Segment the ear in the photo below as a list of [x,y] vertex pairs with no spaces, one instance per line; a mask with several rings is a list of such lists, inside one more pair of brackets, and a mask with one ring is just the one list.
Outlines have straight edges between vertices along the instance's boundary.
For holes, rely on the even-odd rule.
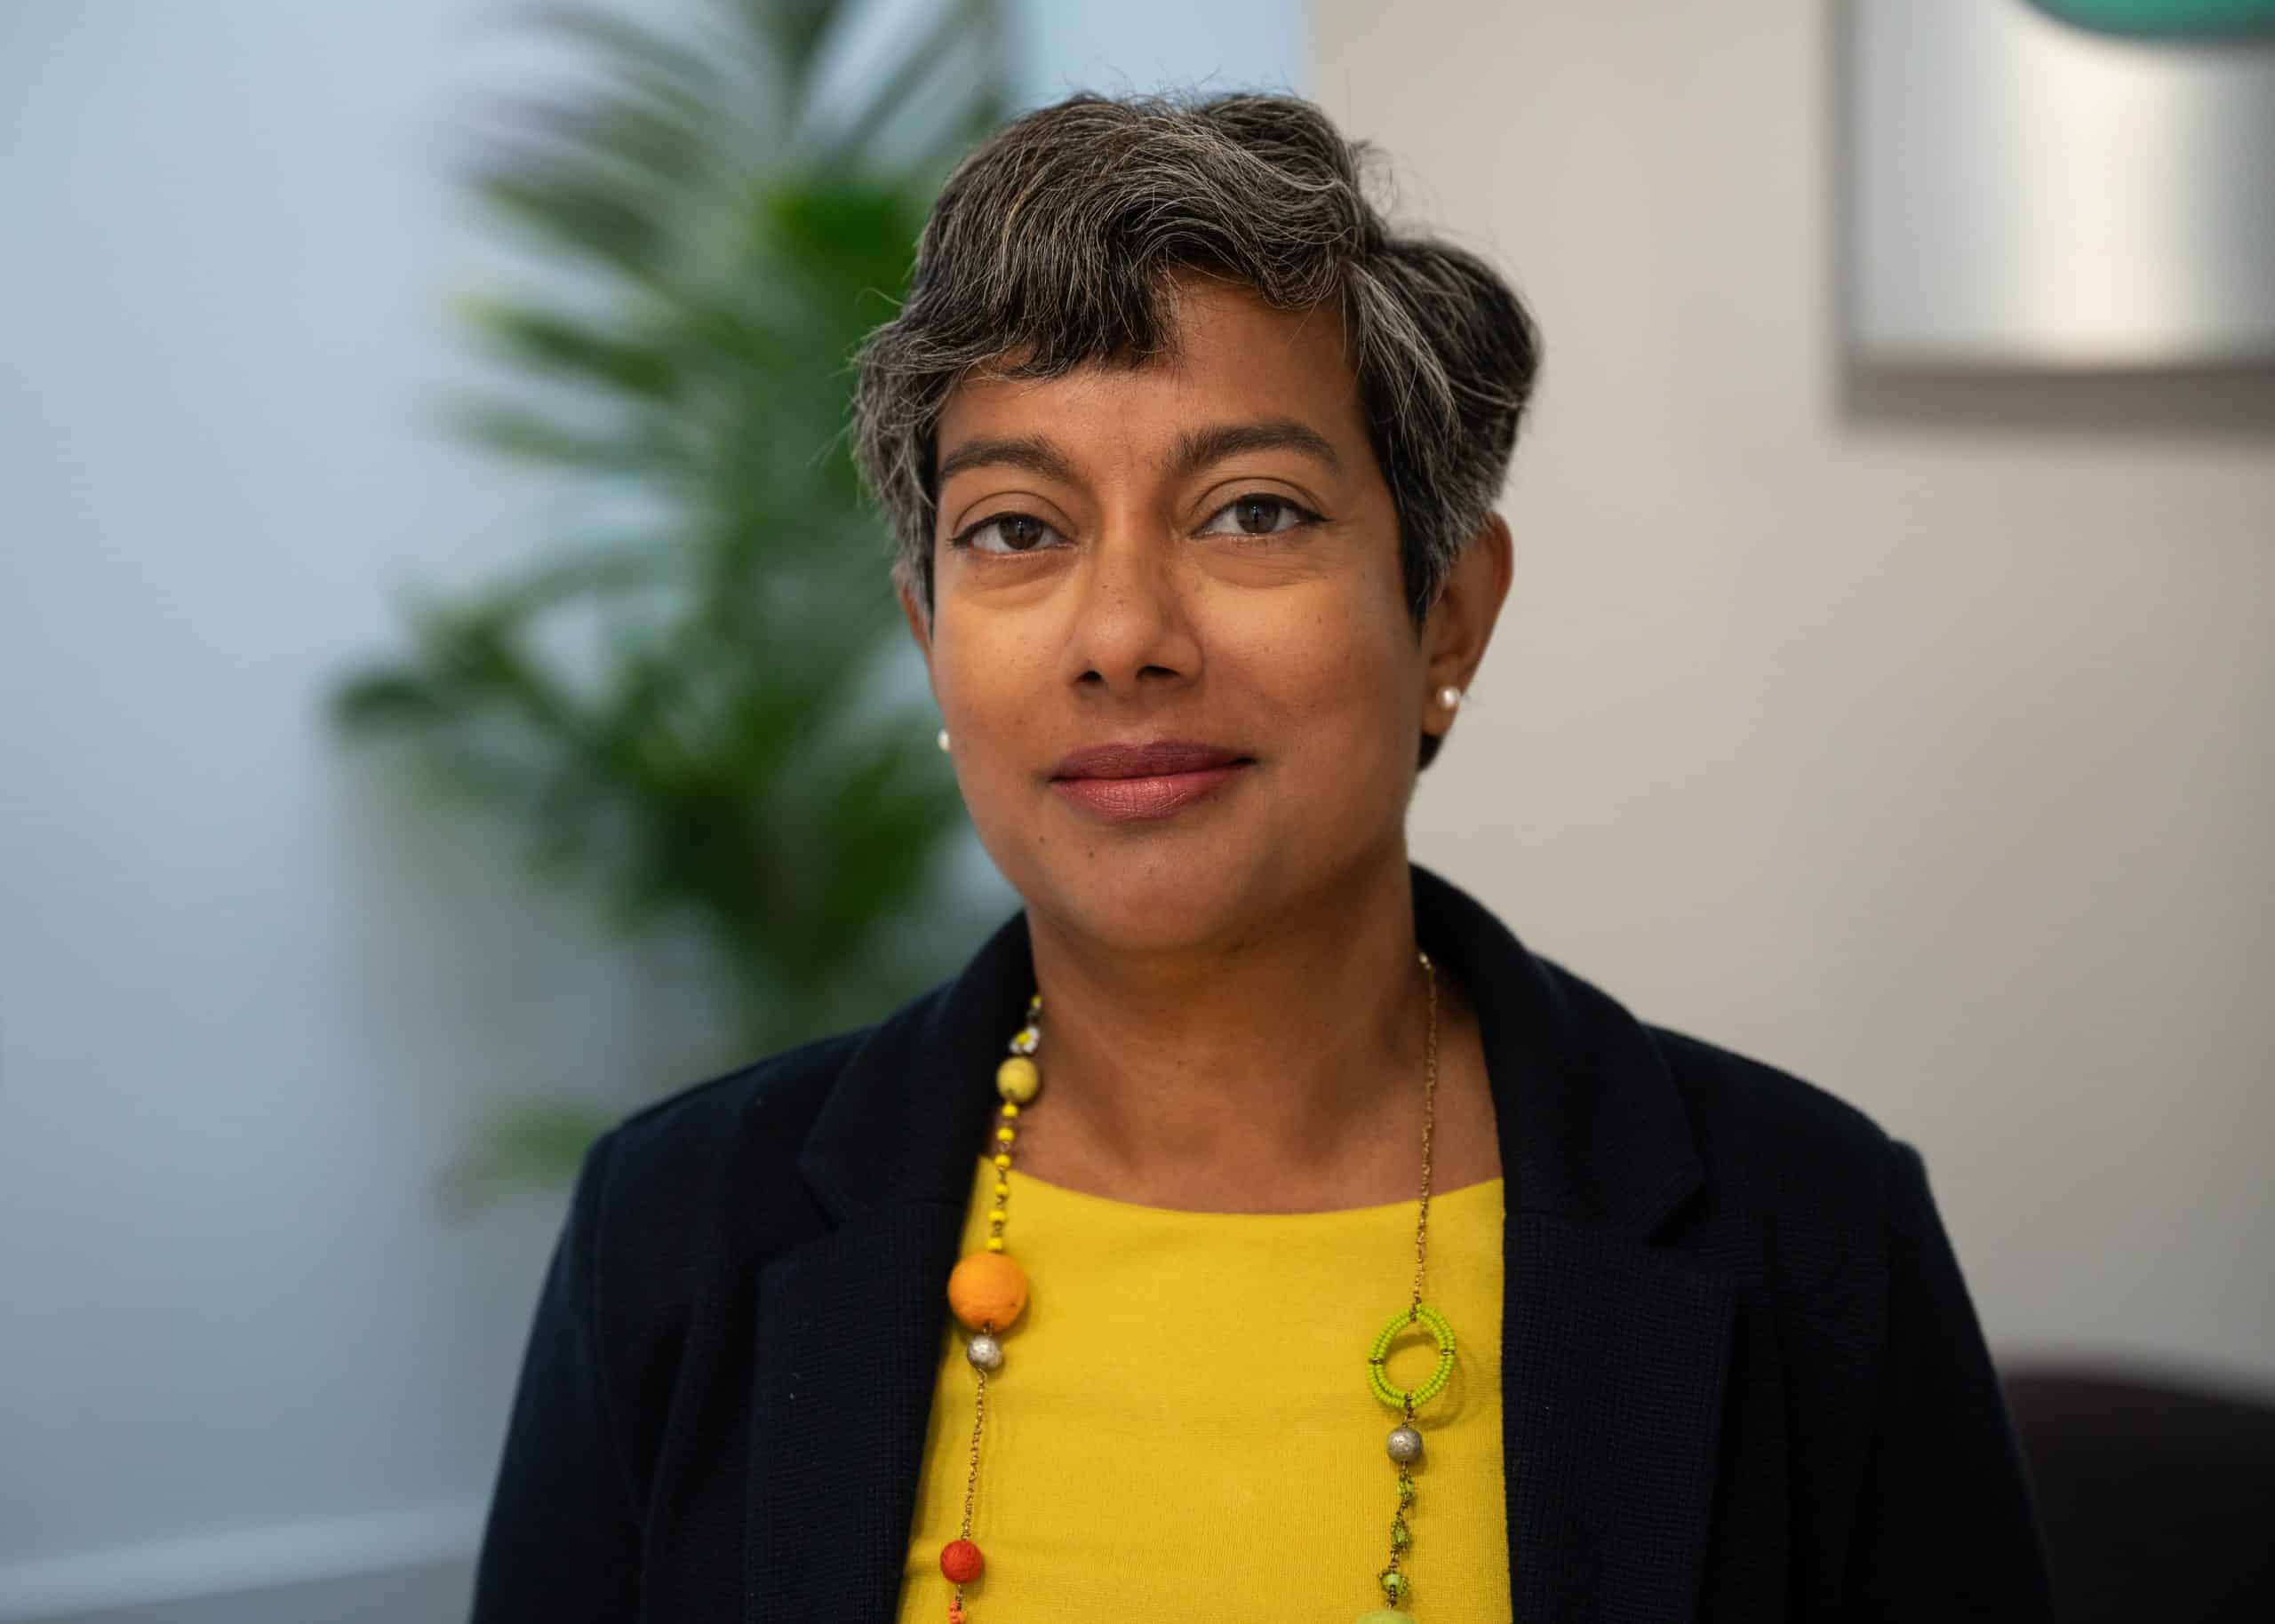
[[930,617],[918,601],[907,570],[895,569],[894,580],[897,595],[910,633],[926,665],[929,679],[931,665]]
[[1453,714],[1437,703],[1436,694],[1446,685],[1467,690],[1482,659],[1512,582],[1513,567],[1513,541],[1505,521],[1497,513],[1489,514],[1461,551],[1425,622],[1422,641],[1426,685],[1421,699],[1424,732],[1442,734],[1450,727]]

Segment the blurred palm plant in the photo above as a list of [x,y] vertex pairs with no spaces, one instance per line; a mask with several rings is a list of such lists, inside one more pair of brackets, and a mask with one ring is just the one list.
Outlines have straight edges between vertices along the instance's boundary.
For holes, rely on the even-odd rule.
[[[963,824],[884,573],[884,533],[859,492],[843,434],[852,348],[904,284],[925,205],[952,162],[1003,112],[1001,30],[991,0],[944,0],[921,17],[834,0],[714,0],[678,31],[586,8],[539,10],[532,22],[597,72],[574,91],[515,106],[467,176],[475,197],[544,257],[551,290],[476,299],[467,314],[504,373],[489,392],[451,402],[457,430],[573,486],[581,518],[515,571],[462,596],[410,595],[407,652],[348,673],[329,698],[333,720],[349,736],[410,736],[440,781],[523,824],[540,869],[595,880],[622,932],[692,919],[738,988],[754,1054],[866,1018],[941,974],[952,952],[939,860]],[[608,1112],[538,1100],[494,1118],[458,1173],[475,1191],[564,1179]]]

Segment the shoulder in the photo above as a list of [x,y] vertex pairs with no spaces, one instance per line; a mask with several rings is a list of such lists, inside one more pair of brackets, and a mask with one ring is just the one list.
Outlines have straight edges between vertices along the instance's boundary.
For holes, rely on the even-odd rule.
[[1809,1080],[1772,1062],[1642,1017],[1613,994],[1553,959],[1534,955],[1575,1030],[1590,1049],[1617,1052],[1623,1065],[1635,1064],[1637,1034],[1676,1093],[1710,1179],[1746,1187],[1736,1193],[1760,1200],[1775,1198],[1776,1183],[1814,1168],[1836,1178],[1880,1177],[1888,1164],[1910,1151],[1868,1113],[1828,1086]]
[[1776,1233],[1784,1263],[1811,1275],[1885,1253],[1892,1208],[1920,1165],[1918,1153],[1834,1089],[1768,1061],[1678,1029],[1638,1018],[1609,993],[1552,961],[1541,960],[1585,1031],[1640,1033],[1675,1094],[1704,1176],[1703,1189],[1687,1226],[1695,1242],[1707,1248],[1741,1234]]
[[795,1184],[797,1152],[840,1073],[876,1028],[861,1027],[823,1037],[678,1090],[627,1116],[601,1137],[588,1160],[585,1179],[600,1183],[595,1197],[621,1238],[627,1226],[655,1238],[699,1236],[724,1206],[742,1212],[754,1238],[762,1238],[770,1219],[787,1216],[778,1198]]
[[650,1337],[682,1325],[713,1280],[753,1271],[769,1257],[819,1230],[823,1222],[797,1171],[799,1150],[841,1072],[874,1032],[874,1026],[842,1031],[682,1088],[627,1115],[594,1142],[579,1176],[567,1225],[587,1259],[604,1341]]
[[830,1085],[874,1029],[858,1029],[808,1043],[687,1087],[627,1116],[592,1142],[580,1168],[540,1307],[530,1358],[567,1369],[587,1368],[633,1484],[653,1482],[667,1413],[696,1351],[745,1322],[759,1263],[818,1224],[796,1172],[797,1152]]
[[835,1079],[875,1029],[865,1026],[826,1036],[751,1063],[727,1073],[689,1086],[629,1114],[609,1131],[613,1159],[641,1185],[683,1183],[710,1172],[723,1162],[772,1156],[794,1161],[800,1139],[826,1099]]
[[1865,1111],[1832,1090],[1769,1062],[1660,1024],[1645,1027],[1665,1063],[1696,1131],[1735,1150],[1750,1145],[1826,1159],[1848,1168],[1885,1161],[1893,1141],[1885,1129]]
[[1647,1028],[1682,1100],[1705,1174],[1709,1211],[1775,1234],[1782,1264],[1810,1277],[1854,1262],[1883,1260],[1901,1185],[1920,1170],[1919,1153],[1833,1089],[1759,1058],[1676,1030],[1653,1024]]

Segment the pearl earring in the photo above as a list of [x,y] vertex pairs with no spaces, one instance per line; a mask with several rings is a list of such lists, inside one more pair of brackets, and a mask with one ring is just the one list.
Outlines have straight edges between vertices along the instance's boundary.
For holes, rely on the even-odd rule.
[[1464,697],[1463,689],[1456,686],[1447,685],[1440,689],[1437,696],[1438,703],[1444,708],[1450,711],[1458,707]]
[[948,731],[944,728],[938,733],[938,742],[939,749],[944,752],[950,751],[950,736]]

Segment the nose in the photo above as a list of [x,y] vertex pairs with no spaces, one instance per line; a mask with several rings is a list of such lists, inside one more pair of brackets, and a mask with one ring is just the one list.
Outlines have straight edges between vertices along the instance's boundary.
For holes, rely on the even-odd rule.
[[1090,548],[1080,569],[1065,647],[1065,675],[1079,687],[1127,698],[1190,681],[1201,673],[1201,649],[1190,612],[1189,588],[1176,555],[1176,539],[1158,521],[1134,518],[1110,525]]

